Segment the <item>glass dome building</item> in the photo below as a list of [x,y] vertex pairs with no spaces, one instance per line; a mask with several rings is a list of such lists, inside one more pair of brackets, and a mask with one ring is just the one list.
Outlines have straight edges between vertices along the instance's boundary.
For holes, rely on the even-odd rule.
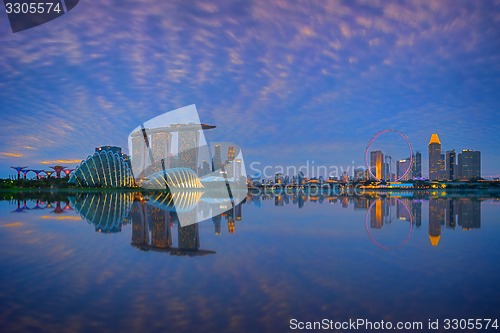
[[109,150],[101,149],[103,150],[96,150],[96,152],[80,163],[73,173],[69,181],[71,183],[84,187],[131,187],[135,184],[132,172],[128,164],[122,154]]

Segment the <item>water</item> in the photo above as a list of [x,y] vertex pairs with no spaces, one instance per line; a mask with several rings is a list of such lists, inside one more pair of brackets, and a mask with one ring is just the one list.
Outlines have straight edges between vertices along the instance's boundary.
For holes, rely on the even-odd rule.
[[423,328],[405,332],[425,332],[429,321],[439,319],[440,331],[444,331],[444,319],[500,318],[499,260],[500,212],[499,195],[474,192],[464,194],[415,192],[371,194],[362,197],[256,194],[249,194],[244,203],[222,215],[191,226],[180,228],[173,213],[150,204],[148,194],[122,193],[48,193],[0,194],[0,332],[51,331],[85,331],[254,332],[281,332],[290,330],[290,320],[306,321],[365,319],[372,322],[422,321]]

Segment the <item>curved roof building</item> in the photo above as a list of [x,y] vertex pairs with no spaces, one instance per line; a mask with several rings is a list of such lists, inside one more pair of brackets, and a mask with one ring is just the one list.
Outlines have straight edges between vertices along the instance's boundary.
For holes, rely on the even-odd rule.
[[128,164],[125,160],[122,155],[108,150],[101,150],[103,151],[98,151],[80,163],[73,173],[69,181],[70,182],[85,187],[130,187],[134,186],[134,180],[132,172]]
[[94,193],[79,193],[74,197],[70,197],[69,199],[75,209],[81,216],[85,220],[90,224],[94,225],[96,231],[98,232],[109,233],[120,232],[125,219],[128,216],[133,204],[134,194],[129,192],[121,193],[112,192],[114,193],[107,193],[103,195]]
[[183,189],[199,189],[204,188],[199,178],[196,173],[192,170],[188,168],[171,168],[164,171],[160,171],[152,174],[142,181],[140,186],[147,189],[166,189],[166,187],[170,188]]

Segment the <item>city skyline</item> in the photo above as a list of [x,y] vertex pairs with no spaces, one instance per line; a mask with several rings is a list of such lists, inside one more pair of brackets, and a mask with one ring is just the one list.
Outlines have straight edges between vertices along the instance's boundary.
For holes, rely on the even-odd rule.
[[56,165],[73,168],[92,153],[92,148],[107,145],[126,147],[127,135],[134,126],[157,114],[195,103],[204,122],[217,125],[220,130],[206,134],[208,142],[227,141],[240,143],[248,164],[254,161],[267,165],[301,165],[312,159],[319,165],[364,165],[363,152],[370,137],[381,129],[395,128],[405,133],[418,151],[422,153],[422,174],[428,175],[427,142],[432,133],[438,133],[442,141],[442,151],[469,149],[481,151],[482,177],[500,177],[500,158],[496,144],[500,139],[498,91],[500,87],[500,30],[498,26],[499,5],[487,2],[462,3],[448,2],[359,2],[311,1],[304,5],[277,1],[219,2],[212,4],[197,1],[186,3],[141,1],[116,8],[110,0],[97,3],[81,3],[66,15],[43,26],[12,34],[7,20],[0,20],[0,37],[3,57],[0,66],[0,119],[4,125],[0,138],[0,179],[14,175],[13,165],[41,169]]

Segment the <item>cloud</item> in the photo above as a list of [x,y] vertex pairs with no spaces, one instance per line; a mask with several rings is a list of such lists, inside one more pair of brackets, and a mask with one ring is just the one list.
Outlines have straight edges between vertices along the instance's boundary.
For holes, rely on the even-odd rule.
[[45,161],[39,162],[42,164],[47,165],[51,164],[53,165],[70,164],[79,164],[81,161],[81,159],[75,159],[71,160],[57,160]]
[[[485,126],[494,133],[500,133],[494,123],[481,119],[497,111],[500,65],[498,18],[498,5],[487,2],[463,3],[408,1],[355,1],[344,3],[333,1],[310,1],[300,4],[284,1],[250,1],[239,3],[223,0],[214,5],[207,1],[179,2],[145,0],[135,3],[124,2],[117,6],[114,1],[79,4],[78,10],[48,24],[17,34],[1,30],[2,58],[0,65],[0,119],[5,126],[0,134],[2,151],[22,151],[29,160],[56,160],[66,156],[87,156],[95,146],[110,144],[126,146],[126,135],[140,122],[172,109],[194,103],[206,119],[219,125],[215,132],[238,133],[250,148],[265,147],[267,141],[280,141],[287,133],[304,131],[324,123],[321,132],[325,138],[334,137],[339,126],[361,134],[387,123],[387,119],[397,119],[398,124],[418,119],[430,127],[432,122],[414,110],[422,110],[441,120],[455,113],[462,122],[466,113],[481,114],[465,123],[473,130],[465,132],[468,140],[474,140],[474,129]],[[445,125],[450,134],[460,131],[463,125]],[[292,136],[287,142],[291,145],[299,143],[301,138]],[[497,134],[489,134],[486,141],[500,139]]]
[[23,157],[23,154],[19,153],[14,153],[4,152],[0,152],[0,156],[5,157]]

